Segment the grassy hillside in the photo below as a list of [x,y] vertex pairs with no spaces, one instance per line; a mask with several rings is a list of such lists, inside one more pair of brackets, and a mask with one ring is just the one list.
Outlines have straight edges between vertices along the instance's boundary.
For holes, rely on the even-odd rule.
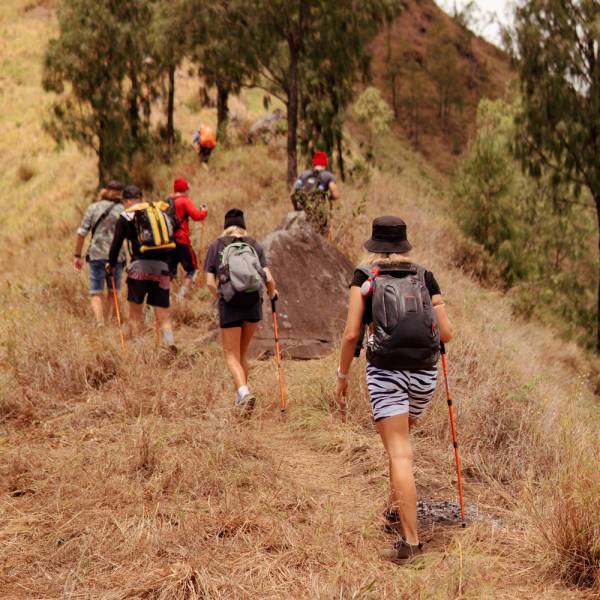
[[[464,531],[452,524],[431,523],[421,529],[428,550],[421,560],[404,568],[380,562],[376,550],[390,540],[382,533],[380,515],[386,499],[387,479],[384,452],[371,424],[361,365],[354,365],[347,423],[342,423],[331,408],[335,357],[283,365],[290,407],[285,422],[278,418],[275,368],[271,360],[252,364],[251,378],[260,403],[251,421],[239,421],[231,407],[231,389],[219,347],[206,341],[215,319],[204,290],[175,312],[180,353],[175,361],[156,353],[151,330],[141,344],[130,343],[125,357],[120,354],[116,329],[91,330],[85,279],[71,270],[72,237],[82,210],[91,197],[96,173],[93,159],[70,146],[57,153],[39,126],[49,100],[39,90],[39,65],[44,43],[55,29],[52,4],[10,0],[0,7],[2,56],[0,108],[2,115],[0,198],[5,216],[1,237],[7,254],[0,280],[4,300],[0,314],[0,592],[2,598],[138,598],[142,599],[259,598],[583,599],[597,597],[600,531],[598,405],[592,389],[597,368],[580,350],[557,339],[551,330],[515,320],[501,294],[481,288],[453,266],[453,250],[460,242],[449,214],[443,177],[395,137],[379,141],[378,169],[365,181],[342,187],[343,197],[334,225],[334,242],[356,261],[372,216],[391,211],[406,218],[418,258],[437,274],[459,335],[448,351],[464,469],[466,502],[473,520]],[[151,167],[157,193],[166,191],[173,176],[185,175],[192,181],[194,198],[209,204],[208,240],[219,234],[222,211],[236,204],[248,212],[248,228],[258,238],[274,228],[286,212],[284,156],[280,148],[238,146],[216,153],[209,172],[199,169],[195,157],[183,152],[174,165]],[[440,390],[414,440],[419,497],[431,504],[457,500],[445,401]],[[186,138],[200,119],[211,120],[214,114],[194,111],[197,82],[180,72],[177,84],[177,124]],[[246,96],[235,104],[237,113],[256,113],[257,97]],[[34,171],[27,181],[18,172],[22,165]]]
[[[437,6],[434,0],[404,0],[404,9],[391,25],[380,33],[373,44],[373,79],[392,105],[394,100],[390,71],[396,69],[396,91],[397,113],[394,126],[397,133],[409,140],[412,146],[443,172],[452,172],[466,147],[472,133],[478,102],[483,97],[499,98],[506,94],[508,84],[514,76],[508,55],[459,24]],[[439,92],[435,80],[445,74],[437,72],[429,57],[439,42],[444,42],[442,54],[451,59],[447,65],[449,71],[455,69],[454,76],[446,74],[447,93],[458,101],[451,110],[447,123],[441,120],[438,111]]]

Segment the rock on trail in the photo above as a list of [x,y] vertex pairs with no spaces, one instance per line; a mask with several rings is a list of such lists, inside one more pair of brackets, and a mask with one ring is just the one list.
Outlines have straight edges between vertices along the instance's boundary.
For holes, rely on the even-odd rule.
[[[352,276],[353,266],[348,258],[313,230],[306,220],[303,212],[290,212],[280,226],[261,241],[265,249],[269,266],[275,279],[280,296],[277,306],[279,321],[280,339],[285,358],[310,359],[321,357],[332,351],[343,330],[347,308],[348,286]],[[265,296],[263,309],[264,316],[251,346],[251,352],[255,357],[273,354],[274,347],[270,300]]]

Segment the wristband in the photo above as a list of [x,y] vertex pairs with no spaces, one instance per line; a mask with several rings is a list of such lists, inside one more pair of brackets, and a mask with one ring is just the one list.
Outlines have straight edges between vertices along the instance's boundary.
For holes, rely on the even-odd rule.
[[343,380],[347,380],[349,376],[349,373],[342,373],[338,366],[337,373],[337,378]]
[[81,254],[76,254],[75,253],[74,258],[81,258]]

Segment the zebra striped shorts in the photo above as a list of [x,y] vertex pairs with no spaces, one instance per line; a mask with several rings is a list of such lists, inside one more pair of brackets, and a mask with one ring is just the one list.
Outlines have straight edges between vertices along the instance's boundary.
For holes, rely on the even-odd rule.
[[418,419],[424,411],[432,397],[436,387],[437,377],[437,369],[417,370],[413,371],[403,370],[390,370],[380,369],[367,363],[367,384],[369,392],[373,417],[375,421],[388,417],[409,413],[410,419]]

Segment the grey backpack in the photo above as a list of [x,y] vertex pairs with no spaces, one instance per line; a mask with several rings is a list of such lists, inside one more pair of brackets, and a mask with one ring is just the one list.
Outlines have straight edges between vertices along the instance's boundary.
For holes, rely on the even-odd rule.
[[[421,369],[435,369],[440,356],[440,340],[436,317],[429,292],[425,282],[425,269],[415,264],[385,265],[375,278],[372,296],[373,334],[370,338],[367,349],[367,361],[375,367],[390,370]],[[392,276],[393,272],[399,273],[406,272],[404,276]]]
[[230,242],[227,237],[224,241],[225,245],[221,253],[218,272],[220,285],[220,293],[226,302],[230,302],[237,293],[246,293],[257,292],[261,295],[265,288],[266,274],[260,263],[257,252],[247,238],[234,238]]

